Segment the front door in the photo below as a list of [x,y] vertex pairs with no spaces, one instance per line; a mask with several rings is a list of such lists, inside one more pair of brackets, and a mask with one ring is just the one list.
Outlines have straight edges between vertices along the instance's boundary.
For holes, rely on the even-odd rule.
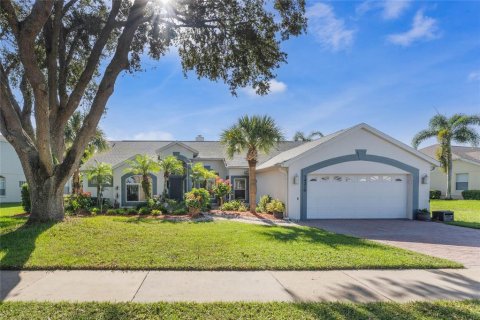
[[185,177],[183,176],[171,176],[169,179],[169,198],[172,199],[179,200],[179,201],[183,200],[184,182]]

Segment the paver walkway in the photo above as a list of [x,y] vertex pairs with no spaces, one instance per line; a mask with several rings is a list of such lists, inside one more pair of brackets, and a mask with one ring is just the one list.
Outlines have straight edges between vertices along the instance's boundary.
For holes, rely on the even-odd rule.
[[308,220],[300,224],[316,227],[337,233],[345,234],[367,239],[433,256],[455,261],[463,264],[466,268],[475,267],[480,267],[480,230],[450,225],[434,222],[429,222],[406,220]]
[[201,271],[0,271],[0,300],[11,301],[129,301],[141,302],[164,301],[194,301],[198,302],[227,301],[347,301],[359,302],[380,301],[399,301],[449,299],[480,299],[480,268],[468,269],[410,270],[304,271],[257,271],[237,272],[221,271],[217,272]]

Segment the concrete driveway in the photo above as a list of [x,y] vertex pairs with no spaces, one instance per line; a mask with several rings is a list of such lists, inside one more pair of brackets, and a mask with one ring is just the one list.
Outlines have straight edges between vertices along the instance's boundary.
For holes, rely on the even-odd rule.
[[463,264],[466,268],[480,266],[480,230],[449,225],[441,223],[404,220],[310,220],[301,223],[302,224],[327,230],[332,232],[350,235],[371,240],[437,257],[453,260]]

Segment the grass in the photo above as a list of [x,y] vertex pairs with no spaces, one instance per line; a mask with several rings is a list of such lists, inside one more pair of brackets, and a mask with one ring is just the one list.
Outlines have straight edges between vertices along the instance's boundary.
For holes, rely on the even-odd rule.
[[255,319],[346,319],[350,320],[369,319],[396,319],[400,320],[415,319],[425,319],[438,320],[442,319],[457,320],[463,319],[468,320],[480,319],[480,302],[476,300],[458,301],[416,302],[402,304],[387,302],[362,304],[342,303],[229,303],[150,303],[146,304],[134,303],[80,303],[14,302],[0,303],[0,318],[16,320],[55,319],[116,319],[120,320],[125,319]]
[[384,268],[393,269],[461,267],[458,263],[384,245],[370,241],[332,233],[316,228],[267,226],[224,221],[216,222],[170,222],[149,218],[100,216],[83,218],[70,218],[61,223],[25,224],[26,218],[5,217],[1,220],[7,219],[12,220],[0,226],[0,269],[128,269],[137,270],[146,269],[169,270],[316,270],[339,269],[365,269]]
[[432,211],[439,210],[449,210],[454,211],[454,217],[455,221],[451,222],[448,222],[448,224],[471,228],[480,229],[480,200],[430,200],[430,207]]

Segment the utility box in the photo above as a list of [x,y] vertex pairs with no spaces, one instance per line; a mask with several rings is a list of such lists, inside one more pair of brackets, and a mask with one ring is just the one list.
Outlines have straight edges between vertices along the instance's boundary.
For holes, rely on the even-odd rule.
[[434,220],[447,222],[452,221],[454,221],[454,213],[453,211],[449,211],[446,210],[442,211],[432,211],[432,219]]

